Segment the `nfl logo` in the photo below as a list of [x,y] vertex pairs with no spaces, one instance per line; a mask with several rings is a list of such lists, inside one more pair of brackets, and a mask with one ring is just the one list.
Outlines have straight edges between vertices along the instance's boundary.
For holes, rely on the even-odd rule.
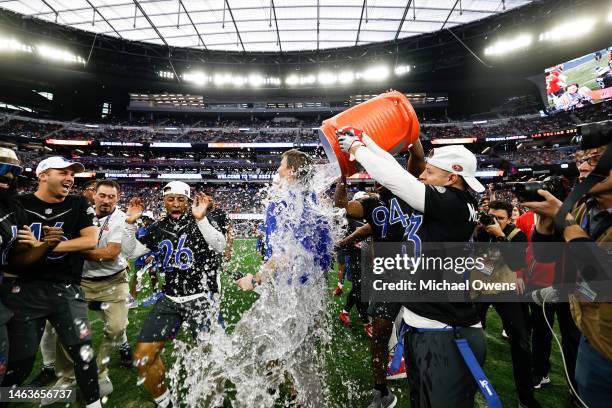
[[52,214],[53,210],[51,208],[47,208],[46,210],[45,208],[45,214],[48,215]]

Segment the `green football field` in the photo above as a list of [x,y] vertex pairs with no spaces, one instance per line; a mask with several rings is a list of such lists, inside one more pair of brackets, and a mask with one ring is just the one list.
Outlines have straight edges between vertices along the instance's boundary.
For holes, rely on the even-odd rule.
[[600,89],[596,81],[595,68],[601,66],[605,67],[608,64],[607,55],[604,54],[600,61],[596,61],[594,58],[584,63],[565,71],[564,73],[567,77],[566,84],[577,83],[581,86],[586,86],[592,90],[596,90]]
[[[324,348],[326,375],[326,382],[331,391],[332,407],[365,407],[369,404],[372,382],[369,359],[369,341],[363,332],[359,317],[354,309],[351,314],[351,318],[354,323],[354,329],[345,329],[336,318],[346,299],[344,295],[331,300],[327,315],[332,329],[332,340],[329,346]],[[487,334],[488,345],[485,372],[500,396],[504,407],[515,407],[519,404],[515,395],[509,344],[501,336],[501,322],[495,312],[491,310],[488,317]],[[137,374],[135,369],[128,370],[120,367],[118,352],[111,358],[110,369],[110,377],[114,386],[114,391],[107,400],[105,406],[122,408],[155,407],[143,386],[137,386]],[[553,344],[551,384],[536,392],[536,397],[544,407],[564,407],[567,394],[567,387],[563,375],[561,360],[557,345]],[[223,288],[222,309],[225,320],[230,325],[239,320],[242,312],[257,298],[253,293],[242,293],[236,290],[228,275],[223,278]],[[255,240],[237,240],[234,245],[234,258],[228,266],[229,270],[239,271],[243,273],[254,272],[261,262],[254,250]],[[133,346],[144,319],[150,309],[140,307],[130,310],[130,321],[128,329],[128,338]],[[409,407],[406,379],[389,382],[399,400],[397,406],[402,408]],[[92,326],[96,350],[102,335],[103,323],[92,316]],[[172,346],[170,342],[164,350],[163,359],[167,367],[172,363]],[[336,284],[336,273],[331,273],[329,279],[330,292]],[[477,395],[477,406],[487,407],[484,398]],[[39,404],[22,404],[14,404],[15,407],[35,407]],[[32,375],[32,378],[40,368],[40,355]],[[140,296],[142,300],[149,292],[143,291]],[[51,406],[60,407],[67,405],[58,403]],[[350,287],[350,283],[345,286],[345,295]],[[231,401],[226,401],[226,406],[231,407]],[[277,406],[283,406],[281,401]]]

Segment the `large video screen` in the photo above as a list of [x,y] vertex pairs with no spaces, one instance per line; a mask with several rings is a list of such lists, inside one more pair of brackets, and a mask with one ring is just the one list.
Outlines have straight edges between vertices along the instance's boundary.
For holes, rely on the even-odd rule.
[[612,46],[551,67],[545,70],[547,100],[551,110],[556,111],[574,109],[603,101],[612,97]]

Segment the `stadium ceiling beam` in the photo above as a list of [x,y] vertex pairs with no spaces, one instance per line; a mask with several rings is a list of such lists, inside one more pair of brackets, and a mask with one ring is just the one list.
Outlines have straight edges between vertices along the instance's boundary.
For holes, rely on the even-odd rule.
[[[475,13],[491,15],[495,14],[499,14],[499,12],[488,10],[463,8],[463,13]],[[387,5],[379,6],[375,4],[372,4],[367,7],[372,10],[381,8],[387,10],[392,9],[403,10],[405,6]],[[422,6],[414,5],[413,10],[434,11],[445,11],[449,8]],[[207,12],[222,12],[223,8],[204,8],[202,9],[195,9],[191,10],[191,13]],[[101,5],[96,8],[102,9],[106,8],[128,6],[133,4],[133,2],[124,2],[110,5]],[[91,9],[88,7],[78,7],[74,8],[67,8],[57,11],[60,12],[72,12],[87,11]],[[235,6],[233,10],[239,10],[243,11],[252,10],[260,10],[262,6],[246,6],[237,8]],[[30,16],[42,18],[50,12],[44,12],[32,13]],[[295,5],[276,5],[276,9],[288,9],[295,8]],[[326,4],[323,8],[340,7],[346,7],[346,5],[338,4]],[[161,13],[148,14],[151,17],[164,16],[169,14],[161,12]],[[120,20],[128,17],[112,17],[108,20]],[[79,24],[88,23],[86,21],[72,23],[75,24]]]
[[274,0],[271,0],[272,10],[273,11],[276,28],[277,37],[279,48],[279,50],[282,54],[282,47],[280,35],[278,26],[278,22],[276,14],[276,9],[274,4]]
[[52,10],[55,15],[55,22],[57,23],[59,12],[52,7],[46,0],[41,0],[48,8]]
[[450,18],[450,17],[454,11],[456,7],[459,2],[459,0],[456,0],[448,15],[443,24],[440,30],[444,29],[445,26]]
[[397,40],[399,36],[408,12],[412,3],[412,0],[408,0],[407,4],[404,11],[402,18],[399,25],[395,36],[394,41],[398,41]]
[[317,0],[317,14],[316,25],[317,45],[317,50],[319,50],[320,46],[320,0]]
[[179,3],[182,7],[186,14],[200,41],[204,48],[204,49],[208,49],[202,37],[194,23],[189,12],[187,10],[185,6],[182,1],[183,0],[179,0]]
[[158,29],[149,17],[140,4],[137,0],[133,0],[133,2],[140,11],[145,18],[165,45],[166,47],[170,47],[166,40],[159,31]]
[[94,11],[96,13],[101,17],[112,30],[116,33],[119,38],[123,38],[121,35],[101,13],[91,2],[90,0],[86,0],[87,2],[91,7]]
[[225,0],[225,3],[229,12],[235,28],[237,36],[242,48],[243,52],[246,52],[246,50],[239,31],[235,20],[234,18],[233,13],[228,0]]
[[359,24],[356,36],[355,45],[356,46],[358,45],[362,22],[365,9],[365,8],[367,4],[367,0],[364,0],[362,6],[360,19],[359,20]]

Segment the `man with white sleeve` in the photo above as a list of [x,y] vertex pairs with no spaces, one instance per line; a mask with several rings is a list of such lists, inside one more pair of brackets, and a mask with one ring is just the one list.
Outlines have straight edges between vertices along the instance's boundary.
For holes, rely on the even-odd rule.
[[[433,149],[426,162],[425,170],[416,178],[403,168],[393,157],[359,129],[347,127],[337,131],[341,148],[360,163],[371,177],[389,190],[393,195],[383,213],[392,215],[385,220],[391,225],[400,224],[405,228],[404,240],[414,243],[415,257],[422,243],[441,242],[468,242],[477,222],[477,202],[469,192],[468,186],[478,192],[484,191],[484,186],[474,177],[477,165],[476,156],[463,146],[449,146]],[[438,407],[473,407],[477,381],[482,386],[488,383],[480,366],[484,361],[486,346],[484,333],[474,304],[467,301],[415,301],[411,299],[403,303],[404,309],[403,318],[406,328],[403,343],[410,392],[411,408]],[[442,270],[428,270],[427,278],[448,278]],[[462,276],[450,271],[450,278],[460,280]]]

